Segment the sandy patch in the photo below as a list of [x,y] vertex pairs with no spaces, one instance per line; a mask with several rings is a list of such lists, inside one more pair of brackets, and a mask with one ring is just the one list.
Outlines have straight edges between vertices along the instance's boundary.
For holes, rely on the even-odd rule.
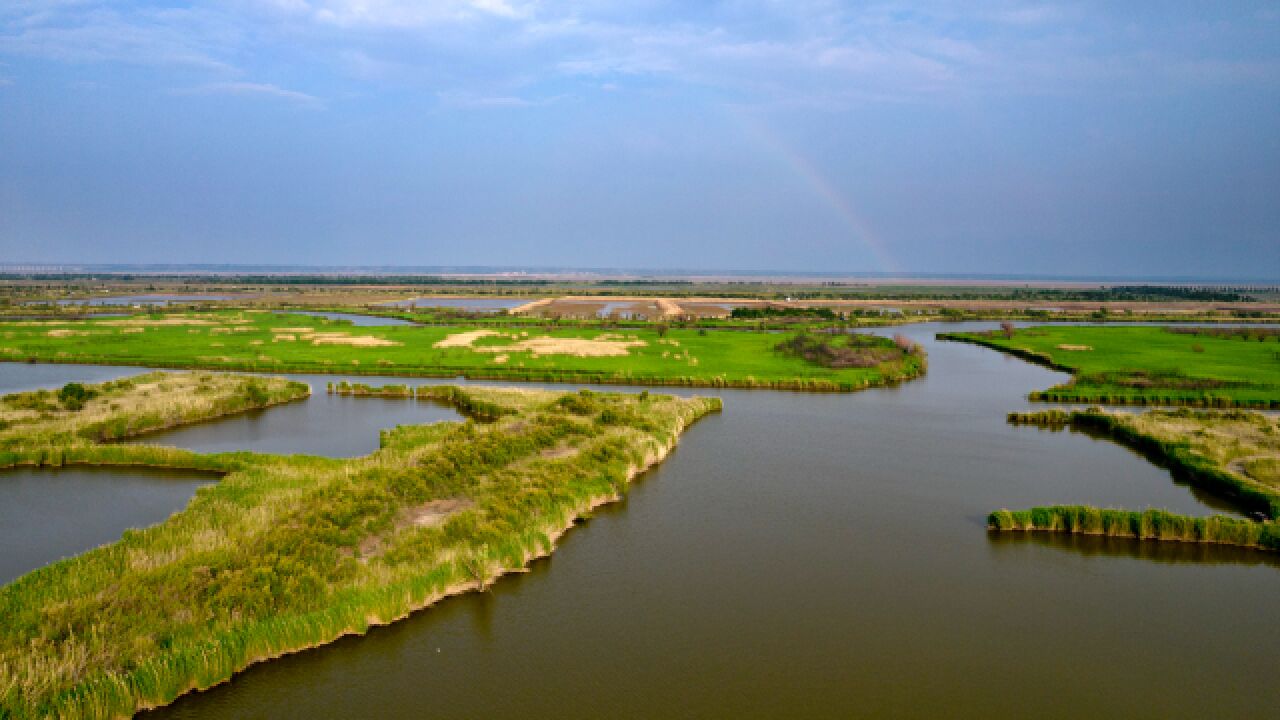
[[428,502],[403,510],[398,519],[397,525],[402,526],[432,527],[440,525],[452,515],[467,510],[474,506],[474,502],[467,498],[448,498]]
[[[540,355],[553,354],[589,357],[623,356],[628,355],[631,347],[644,347],[646,343],[640,340],[609,340],[574,338],[538,337],[521,341],[500,350],[513,351],[526,351]],[[490,348],[477,348],[486,351]]]
[[1090,351],[1094,348],[1088,345],[1058,344],[1057,349],[1068,351]]
[[302,334],[307,334],[315,332],[313,328],[305,327],[273,327],[270,332],[277,333]]
[[123,326],[173,326],[196,325],[214,325],[215,321],[202,318],[192,318],[171,316],[157,319],[134,317],[101,322],[102,325]]
[[141,333],[145,332],[145,328],[141,327],[130,327],[122,329],[121,334],[134,334]]
[[273,342],[292,342],[297,340],[296,336],[292,334],[278,334],[272,337]]
[[485,337],[501,335],[499,333],[489,330],[477,330],[452,334],[433,344],[433,347],[440,348],[465,347],[470,347],[474,341]]
[[438,348],[465,347],[473,351],[506,355],[515,352],[530,352],[535,358],[544,355],[572,355],[582,357],[626,356],[632,347],[641,347],[647,345],[644,341],[632,338],[627,339],[615,334],[603,334],[593,339],[580,338],[534,337],[503,345],[474,346],[472,342],[484,337],[498,336],[509,337],[490,330],[477,330],[451,335],[433,345]]
[[398,346],[402,343],[375,336],[352,336],[346,333],[334,332],[330,333],[316,333],[303,339],[309,339],[313,345],[344,345],[360,347]]
[[85,336],[90,334],[86,332],[69,329],[56,329],[47,331],[47,336],[57,338],[76,336]]
[[493,358],[493,363],[498,364],[503,364],[509,361],[509,355],[505,354],[501,354]]
[[654,301],[660,313],[666,316],[673,316],[682,314],[683,310],[679,304],[673,300],[665,298],[659,298]]

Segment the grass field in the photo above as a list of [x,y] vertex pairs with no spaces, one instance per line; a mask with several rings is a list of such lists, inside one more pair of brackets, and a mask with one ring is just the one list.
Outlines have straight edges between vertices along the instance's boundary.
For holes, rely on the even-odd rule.
[[1231,331],[1136,326],[1043,326],[1003,332],[941,334],[940,338],[976,343],[1073,373],[1072,382],[1032,394],[1030,399],[1043,401],[1115,404],[1158,404],[1224,407],[1280,408],[1280,335],[1273,330]]
[[[0,589],[0,718],[118,718],[222,681],[252,663],[335,640],[402,617],[446,595],[484,587],[498,576],[551,551],[557,537],[592,507],[620,496],[634,475],[662,459],[688,424],[720,407],[718,399],[600,393],[559,393],[506,389],[421,388],[416,393],[495,420],[399,427],[382,432],[380,449],[367,457],[343,460],[296,455],[285,457],[242,452],[209,455],[142,445],[101,445],[82,429],[152,402],[155,393],[182,392],[203,383],[225,386],[209,394],[215,400],[237,396],[243,380],[151,374],[134,380],[84,387],[66,396],[93,395],[80,409],[49,409],[46,418],[29,423],[31,395],[0,409],[8,431],[4,463],[159,465],[222,471],[222,481],[200,489],[187,508],[152,528],[127,531],[119,542],[46,566]],[[253,398],[291,391],[286,382],[257,380]]]
[[1280,551],[1280,419],[1253,412],[1237,411],[1155,410],[1139,414],[1092,411],[1010,414],[1010,423],[1073,427],[1103,434],[1146,455],[1152,461],[1168,467],[1174,476],[1233,500],[1243,508],[1267,517],[1263,522],[1223,517],[1197,518],[1156,510],[1142,512],[1077,506],[1040,507],[1021,511],[999,510],[988,516],[989,528],[998,531],[1053,531],[1150,539],[1229,544]]
[[281,372],[309,372],[672,385],[785,388],[807,390],[851,390],[910,379],[926,370],[922,351],[903,352],[887,339],[874,339],[894,357],[873,367],[832,368],[776,350],[783,337],[776,333],[650,328],[617,330],[591,329],[489,328],[480,325],[355,327],[346,322],[301,315],[243,311],[225,311],[69,321],[25,321],[0,323],[0,359]]

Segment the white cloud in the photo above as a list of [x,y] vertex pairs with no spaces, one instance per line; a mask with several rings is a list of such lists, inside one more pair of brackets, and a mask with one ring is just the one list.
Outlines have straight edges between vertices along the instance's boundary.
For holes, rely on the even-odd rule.
[[537,99],[530,99],[514,95],[481,95],[465,92],[438,92],[437,97],[443,106],[462,109],[507,108],[522,108],[548,105],[562,100],[567,96],[561,95]]
[[306,105],[320,105],[321,101],[315,96],[296,91],[285,89],[273,84],[246,82],[215,82],[199,86],[174,91],[179,94],[208,95],[228,95],[259,96],[286,100]]
[[[1219,42],[1224,58],[1166,41],[1169,28],[1149,32],[1140,25],[1118,26],[1102,10],[1009,0],[977,14],[948,2],[928,0],[906,4],[892,0],[861,7],[821,0],[748,0],[692,11],[684,4],[587,0],[199,0],[187,8],[134,7],[109,0],[12,0],[0,8],[0,53],[79,63],[122,62],[180,68],[226,87],[317,103],[314,97],[268,85],[228,82],[248,76],[276,76],[281,67],[303,65],[329,97],[351,92],[349,87],[328,88],[325,83],[362,83],[370,87],[396,86],[434,95],[451,107],[520,107],[544,102],[527,98],[565,91],[550,86],[589,80],[591,87],[611,86],[621,78],[643,76],[656,82],[715,89],[738,102],[845,102],[849,98],[944,98],[955,95],[1076,92],[1106,87],[1128,91],[1211,82],[1274,82],[1278,57],[1235,57]],[[1195,17],[1187,17],[1185,38],[1195,40]]]

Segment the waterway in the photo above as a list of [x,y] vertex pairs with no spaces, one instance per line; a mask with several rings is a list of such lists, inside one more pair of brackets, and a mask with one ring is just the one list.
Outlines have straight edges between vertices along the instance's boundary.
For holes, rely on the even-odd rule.
[[[149,718],[527,717],[985,717],[995,712],[1033,713],[1045,717],[1262,717],[1280,702],[1274,669],[1280,661],[1280,566],[1271,556],[1221,548],[1086,538],[990,535],[983,524],[990,509],[1073,502],[1204,514],[1231,509],[1225,500],[1194,492],[1131,451],[1087,435],[1007,425],[1005,413],[1030,408],[1026,393],[1063,381],[1066,376],[977,346],[934,341],[935,332],[993,327],[989,322],[885,328],[926,345],[929,375],[899,386],[849,394],[654,389],[685,394],[714,392],[724,398],[724,411],[692,426],[667,462],[640,478],[624,501],[601,509],[529,573],[499,580],[489,592],[458,597],[367,635],[253,667],[225,685],[181,699]],[[343,398],[388,412],[435,412],[406,401]],[[318,396],[304,402],[338,418],[347,406]],[[23,386],[4,372],[45,366],[11,365],[0,369],[0,385]],[[262,420],[291,410],[285,406],[264,411]],[[322,392],[324,376],[303,376]]]

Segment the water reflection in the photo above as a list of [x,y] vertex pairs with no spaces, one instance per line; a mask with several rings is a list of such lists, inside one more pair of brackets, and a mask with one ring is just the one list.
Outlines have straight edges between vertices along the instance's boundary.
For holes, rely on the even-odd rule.
[[1046,532],[988,532],[988,540],[994,555],[1023,553],[1032,548],[1044,548],[1073,553],[1086,557],[1127,558],[1169,564],[1208,564],[1261,565],[1280,568],[1280,554],[1264,552],[1226,545],[1164,541],[1148,541],[1126,538]]

